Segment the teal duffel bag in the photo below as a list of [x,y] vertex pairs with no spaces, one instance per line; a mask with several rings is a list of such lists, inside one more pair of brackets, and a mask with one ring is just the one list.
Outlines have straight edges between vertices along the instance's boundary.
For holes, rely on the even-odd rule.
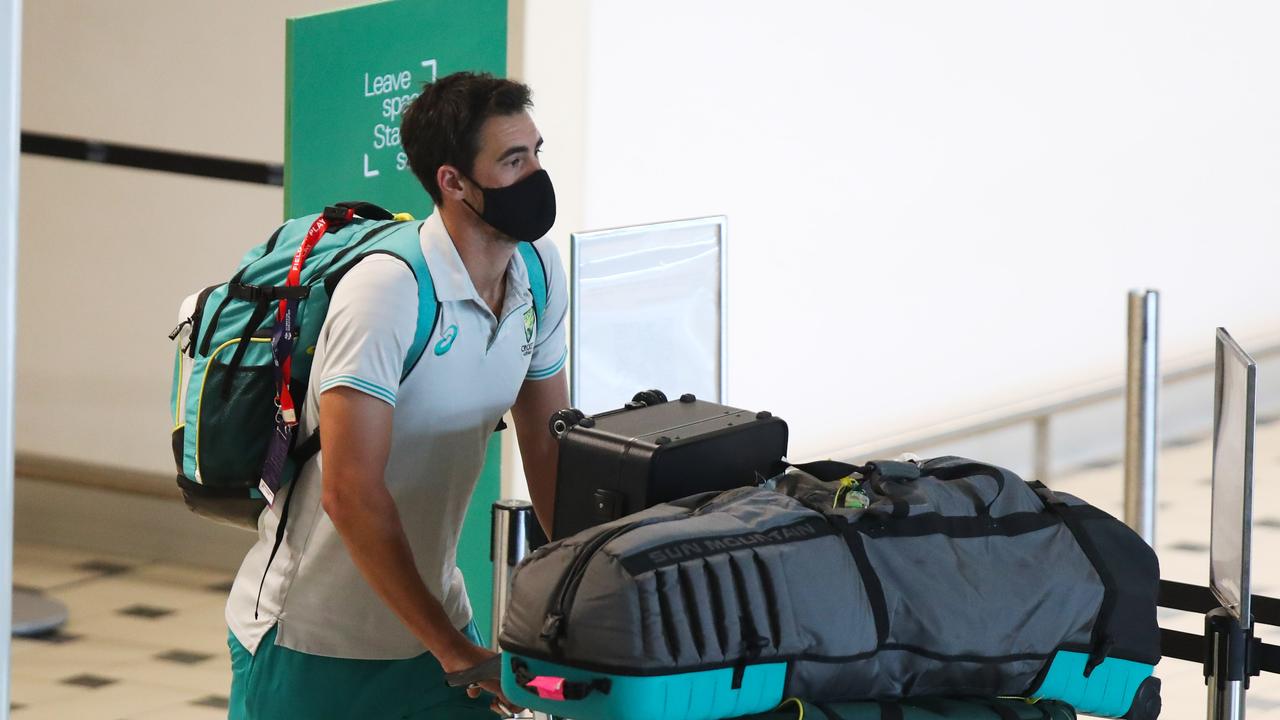
[[791,698],[772,712],[744,717],[738,720],[1075,720],[1077,714],[1072,707],[1064,703],[1049,700],[1032,703],[1019,699],[967,699],[920,698],[895,703],[861,702],[831,703],[810,703]]

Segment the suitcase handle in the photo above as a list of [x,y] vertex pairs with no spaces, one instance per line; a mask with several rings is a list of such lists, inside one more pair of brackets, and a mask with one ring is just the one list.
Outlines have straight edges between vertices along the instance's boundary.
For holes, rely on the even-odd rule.
[[606,695],[611,692],[611,681],[607,678],[598,678],[588,682],[569,681],[563,677],[543,676],[535,676],[520,658],[512,657],[511,662],[513,673],[517,683],[522,689],[537,695],[540,699],[556,701],[575,701],[584,699],[593,692],[599,692]]

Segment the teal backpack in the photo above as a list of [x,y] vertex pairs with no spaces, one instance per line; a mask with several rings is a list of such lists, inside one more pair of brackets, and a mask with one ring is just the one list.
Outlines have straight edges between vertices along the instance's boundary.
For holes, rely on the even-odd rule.
[[[403,261],[413,271],[418,287],[418,325],[400,377],[402,383],[421,359],[439,320],[439,304],[421,246],[418,222],[367,203],[340,203],[320,213],[286,221],[266,242],[248,251],[230,280],[206,288],[183,302],[179,323],[169,337],[178,342],[170,406],[174,420],[172,440],[178,483],[188,507],[198,514],[227,524],[254,529],[263,508],[296,477],[301,467],[319,451],[319,431],[301,440],[293,434],[289,407],[303,407],[315,349],[334,289],[345,273],[370,254],[389,254]],[[547,295],[545,266],[532,243],[517,244],[527,269],[540,328]],[[288,387],[279,381],[287,375]]]

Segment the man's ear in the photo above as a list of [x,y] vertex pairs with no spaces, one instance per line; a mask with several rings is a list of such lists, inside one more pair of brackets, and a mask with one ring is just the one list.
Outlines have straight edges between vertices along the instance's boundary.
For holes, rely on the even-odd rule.
[[462,182],[462,175],[458,169],[450,165],[442,165],[438,168],[436,180],[443,196],[459,201],[464,200],[465,192]]

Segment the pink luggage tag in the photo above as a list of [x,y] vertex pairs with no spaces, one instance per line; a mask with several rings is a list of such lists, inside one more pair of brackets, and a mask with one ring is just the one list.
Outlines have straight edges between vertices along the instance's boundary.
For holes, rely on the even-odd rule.
[[565,701],[564,691],[565,679],[563,678],[543,676],[538,676],[528,683],[527,688],[536,692],[541,699],[557,701]]

